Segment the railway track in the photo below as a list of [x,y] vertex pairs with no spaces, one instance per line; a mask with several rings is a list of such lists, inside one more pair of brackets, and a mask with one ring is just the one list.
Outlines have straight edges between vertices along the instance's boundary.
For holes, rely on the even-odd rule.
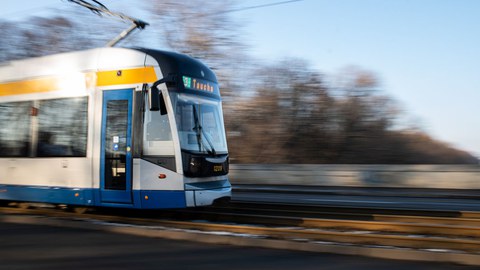
[[236,193],[263,193],[286,194],[299,194],[322,195],[334,195],[357,196],[382,197],[422,198],[451,199],[480,199],[479,190],[473,189],[459,189],[423,188],[373,187],[323,186],[279,185],[240,184],[235,184],[232,187]]
[[6,207],[0,208],[0,213],[14,215],[38,215],[64,219],[80,219],[84,221],[99,221],[112,224],[126,224],[140,226],[152,226],[166,229],[185,230],[216,234],[220,232],[257,238],[315,243],[321,242],[330,244],[368,246],[430,250],[441,250],[445,252],[464,253],[480,255],[480,212],[458,213],[445,211],[427,212],[403,210],[373,209],[355,209],[332,207],[311,207],[296,205],[255,204],[234,202],[228,205],[188,210],[162,211],[122,211],[107,209],[102,209],[82,215],[45,208],[27,209]]

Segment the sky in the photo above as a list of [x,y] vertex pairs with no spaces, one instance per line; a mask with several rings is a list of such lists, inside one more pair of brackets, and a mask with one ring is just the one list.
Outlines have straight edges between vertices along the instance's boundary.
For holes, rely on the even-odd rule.
[[[271,62],[290,57],[296,57],[307,60],[313,68],[332,78],[347,66],[355,66],[374,72],[380,80],[382,90],[397,101],[411,118],[424,130],[435,138],[480,157],[480,32],[480,1],[474,0],[304,0],[256,9],[249,9],[231,14],[242,24],[242,40],[249,45],[250,55]],[[47,12],[57,5],[70,4],[61,0],[18,0],[14,1],[3,1],[0,16],[5,19],[20,19],[32,14]],[[239,6],[246,7],[281,2],[286,0],[242,0]],[[125,6],[138,0],[115,0]],[[103,3],[110,7],[111,0],[104,0]],[[129,10],[117,10],[127,14]]]

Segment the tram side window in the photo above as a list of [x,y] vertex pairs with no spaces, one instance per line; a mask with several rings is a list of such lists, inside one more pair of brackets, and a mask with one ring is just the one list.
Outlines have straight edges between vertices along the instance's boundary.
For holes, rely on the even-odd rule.
[[168,115],[162,115],[157,111],[147,111],[145,114],[144,137],[143,150],[143,154],[149,156],[174,156],[174,150],[171,130],[170,127],[170,123],[168,119]]
[[2,126],[0,130],[0,157],[27,157],[28,153],[30,136],[29,137],[30,127],[30,118],[31,102],[12,102],[10,103],[4,103],[0,104],[0,122]]
[[88,97],[81,97],[79,98],[58,99],[50,100],[43,100],[39,102],[38,115],[38,134],[37,157],[82,157],[86,156],[87,140]]

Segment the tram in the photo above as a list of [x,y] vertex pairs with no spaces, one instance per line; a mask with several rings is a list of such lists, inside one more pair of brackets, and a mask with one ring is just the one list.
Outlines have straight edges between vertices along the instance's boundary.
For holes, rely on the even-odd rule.
[[231,187],[228,177],[229,161],[220,92],[215,74],[201,62],[188,56],[171,52],[139,48],[106,48],[100,48],[8,62],[0,65],[0,200],[62,204],[81,207],[113,207],[151,209],[192,207],[208,205],[231,197]]

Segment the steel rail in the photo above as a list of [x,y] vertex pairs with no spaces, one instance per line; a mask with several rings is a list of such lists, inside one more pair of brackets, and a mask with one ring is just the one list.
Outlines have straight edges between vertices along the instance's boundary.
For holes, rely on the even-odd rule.
[[358,196],[381,197],[388,197],[392,196],[396,197],[415,198],[419,197],[426,198],[445,198],[468,199],[478,199],[480,196],[477,190],[467,189],[443,189],[421,188],[405,188],[383,187],[352,187],[344,186],[340,187],[336,186],[307,186],[285,185],[266,185],[244,184],[235,184],[231,186],[235,193],[265,193],[288,194],[299,194],[322,195],[335,195]]
[[[480,224],[479,220],[461,219],[456,220],[455,224],[448,224],[453,220],[445,218],[442,219],[438,218],[433,219],[420,217],[381,216],[376,221],[352,220],[345,220],[321,218],[305,218],[276,215],[266,215],[210,212],[203,211],[201,212],[192,212],[193,216],[212,221],[270,225],[281,226],[294,226],[306,228],[331,229],[340,229],[372,231],[393,232],[408,234],[440,235],[447,236],[480,237]],[[478,226],[470,225],[471,222]],[[383,217],[386,220],[380,221]],[[403,221],[408,219],[410,222]]]
[[234,201],[228,205],[220,205],[213,208],[220,210],[231,211],[262,211],[284,213],[305,217],[314,217],[320,215],[329,215],[344,216],[350,218],[368,219],[373,220],[373,216],[402,216],[411,217],[438,218],[446,220],[450,219],[452,221],[456,219],[470,219],[473,224],[480,224],[480,212],[476,211],[435,210],[427,209],[423,210],[415,209],[385,208],[357,207],[342,206],[320,205],[289,204],[277,203],[271,203],[244,201]]
[[298,217],[305,220],[310,219],[323,219],[346,220],[364,221],[413,223],[430,224],[457,225],[462,226],[480,226],[480,219],[476,218],[452,217],[438,217],[422,216],[378,214],[354,213],[342,212],[344,213],[326,211],[316,212],[294,211],[293,210],[285,211],[277,209],[242,207],[237,207],[232,209],[228,208],[219,208],[215,208],[202,210],[201,213],[211,212],[219,215],[238,214],[245,214],[254,213],[259,216],[265,216]]

